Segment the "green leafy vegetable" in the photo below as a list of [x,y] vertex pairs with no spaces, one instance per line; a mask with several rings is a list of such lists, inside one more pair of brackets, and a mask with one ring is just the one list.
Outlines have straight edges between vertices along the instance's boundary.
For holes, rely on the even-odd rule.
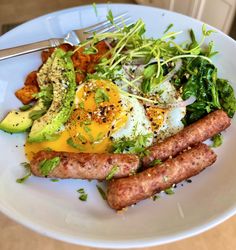
[[23,105],[23,106],[19,108],[19,110],[24,111],[26,111],[30,109],[31,107],[32,109],[32,105],[30,104],[26,105]]
[[221,134],[218,134],[214,136],[210,139],[214,142],[213,143],[212,147],[217,147],[221,146],[223,142],[223,138]]
[[232,87],[227,80],[221,79],[217,79],[216,82],[216,84],[219,96],[219,100],[221,105],[225,112],[227,112],[228,116],[232,118],[234,116],[236,109],[236,101],[234,91]]
[[107,200],[107,197],[105,192],[102,188],[101,186],[97,185],[96,186],[98,191],[103,199],[103,200]]
[[48,176],[53,170],[54,169],[60,164],[60,157],[55,157],[51,159],[44,159],[44,160],[40,162],[39,167],[40,173],[44,176]]
[[113,166],[111,170],[108,175],[107,174],[106,180],[111,180],[114,176],[119,170],[119,166],[118,165],[114,165],[116,166]]
[[102,102],[109,101],[109,97],[107,93],[104,89],[100,88],[97,88],[97,89],[95,93],[95,100],[96,104],[98,104]]

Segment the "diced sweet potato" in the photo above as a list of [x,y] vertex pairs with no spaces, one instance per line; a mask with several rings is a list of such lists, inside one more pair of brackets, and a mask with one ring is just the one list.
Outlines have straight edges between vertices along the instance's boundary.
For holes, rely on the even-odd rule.
[[24,104],[28,104],[34,100],[34,99],[33,95],[37,93],[38,93],[39,90],[37,86],[33,85],[27,85],[20,89],[15,92],[16,97]]
[[50,49],[42,51],[41,56],[42,61],[44,64],[51,55],[55,49],[56,48],[50,48]]
[[68,51],[72,50],[75,48],[69,44],[64,44],[66,43],[62,44],[58,47],[60,48],[67,52]]
[[107,45],[104,41],[102,41],[98,42],[95,46],[98,50],[98,53],[94,54],[91,54],[91,61],[95,62],[93,63],[98,63],[102,56],[104,56],[109,50],[108,46]]
[[85,49],[82,48],[78,50],[72,55],[72,57],[71,58],[73,62],[75,69],[79,69],[85,72],[87,71],[87,68],[90,62],[90,56],[85,54],[83,54],[83,50]]
[[80,82],[83,82],[84,78],[85,80],[86,74],[82,72],[78,72],[77,74],[76,72],[76,82],[78,85],[82,83]]
[[27,75],[24,85],[26,86],[29,85],[33,85],[38,87],[37,76],[37,71],[33,71]]

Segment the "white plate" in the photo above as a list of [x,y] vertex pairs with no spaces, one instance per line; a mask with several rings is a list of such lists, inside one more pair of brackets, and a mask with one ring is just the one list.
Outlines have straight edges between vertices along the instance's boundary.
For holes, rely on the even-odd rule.
[[[24,184],[18,184],[14,181],[24,173],[19,163],[25,161],[23,151],[24,135],[11,135],[0,132],[0,210],[13,219],[38,232],[57,239],[77,244],[98,247],[120,248],[143,247],[162,244],[194,235],[209,229],[233,215],[236,211],[236,172],[234,151],[236,144],[235,120],[232,125],[225,134],[223,146],[217,150],[218,160],[214,167],[208,169],[196,177],[192,178],[193,183],[189,184],[185,183],[183,187],[179,186],[176,190],[175,195],[164,197],[154,202],[150,199],[144,201],[131,208],[124,214],[116,214],[101,198],[96,189],[96,182],[91,182],[75,180],[67,180],[53,183],[49,180],[32,177]],[[108,9],[107,5],[98,5],[98,18],[91,6],[79,7],[58,12],[37,18],[18,27],[4,35],[0,39],[0,48],[32,42],[51,37],[62,36],[69,30],[93,24],[105,17]],[[174,31],[183,30],[185,35],[181,36],[183,40],[187,38],[187,30],[193,28],[199,39],[202,23],[185,16],[159,9],[141,6],[116,4],[109,6],[115,14],[127,11],[134,19],[142,18],[146,24],[148,36],[159,37],[170,23],[174,23]],[[0,118],[9,110],[20,105],[14,95],[15,90],[22,86],[25,76],[32,70],[37,69],[41,63],[40,53],[28,55],[0,62]],[[219,75],[230,80],[236,87],[236,63],[235,59],[236,53],[236,42],[219,31],[210,37],[216,42],[216,48],[221,53],[214,58],[215,63],[219,68]],[[88,202],[81,202],[78,198],[77,189],[83,187],[88,193]]]

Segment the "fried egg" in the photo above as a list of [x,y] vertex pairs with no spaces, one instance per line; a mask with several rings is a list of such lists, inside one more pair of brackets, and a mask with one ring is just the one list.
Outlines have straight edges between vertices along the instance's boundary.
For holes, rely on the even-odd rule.
[[[91,80],[78,86],[75,98],[75,107],[68,121],[63,127],[54,141],[50,141],[35,143],[26,143],[25,148],[26,155],[30,160],[34,153],[42,150],[49,149],[57,151],[78,152],[84,152],[99,153],[111,151],[112,141],[126,137],[133,138],[138,135],[152,134],[147,144],[148,147],[154,141],[162,139],[180,130],[183,126],[181,120],[185,114],[185,108],[164,109],[154,105],[144,104],[135,98],[120,92],[118,86],[110,81],[104,80]],[[170,83],[166,82],[164,86],[160,84],[158,91],[165,88],[161,97],[165,102],[175,102],[181,98],[176,95],[176,90]]]
[[56,140],[37,143],[26,143],[25,148],[26,154],[29,159],[32,158],[33,153],[49,148],[56,151],[79,152],[79,151],[97,153],[107,152],[111,150],[112,140],[124,137],[133,137],[134,133],[139,134],[145,134],[151,132],[151,127],[149,119],[145,115],[145,111],[141,103],[140,103],[135,99],[120,94],[119,88],[112,82],[104,80],[90,80],[90,81],[82,84],[78,87],[75,98],[75,108],[69,120],[61,130]]

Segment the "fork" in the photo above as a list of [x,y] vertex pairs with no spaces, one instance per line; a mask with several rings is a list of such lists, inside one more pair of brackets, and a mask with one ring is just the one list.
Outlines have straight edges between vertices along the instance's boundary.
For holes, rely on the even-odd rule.
[[133,23],[127,22],[132,18],[128,17],[126,12],[116,16],[115,15],[112,23],[108,20],[104,21],[88,27],[76,30],[71,31],[63,38],[53,38],[33,43],[23,45],[11,48],[4,49],[0,50],[0,61],[6,59],[13,57],[38,51],[59,46],[61,44],[66,43],[72,45],[77,45],[82,42],[93,37],[94,33],[101,34],[107,32],[115,32],[119,26],[120,29],[124,25],[130,25]]

